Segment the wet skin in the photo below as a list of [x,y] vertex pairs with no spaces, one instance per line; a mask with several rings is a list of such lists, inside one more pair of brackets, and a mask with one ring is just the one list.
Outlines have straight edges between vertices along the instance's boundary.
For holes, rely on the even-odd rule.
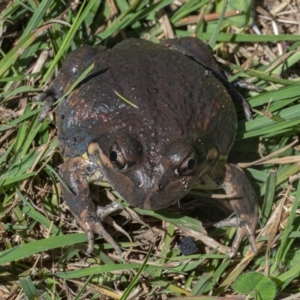
[[[246,113],[251,116],[249,106],[229,84],[221,73],[208,47],[202,42],[192,37],[165,41],[160,44],[138,39],[128,39],[109,49],[101,47],[83,47],[72,52],[65,61],[58,76],[47,90],[38,96],[38,100],[46,100],[47,106],[64,94],[88,66],[94,63],[94,68],[86,78],[76,87],[74,91],[59,104],[56,116],[60,148],[64,161],[59,172],[70,189],[62,188],[62,196],[79,224],[88,236],[88,253],[92,253],[94,244],[93,235],[99,234],[121,254],[119,246],[105,230],[101,222],[111,211],[122,209],[121,204],[115,203],[99,209],[91,199],[89,184],[105,180],[131,205],[146,209],[160,209],[180,200],[196,185],[222,187],[227,195],[230,195],[229,201],[237,215],[236,221],[237,233],[231,249],[231,256],[235,255],[242,239],[247,235],[252,251],[257,252],[254,239],[258,216],[258,209],[254,192],[243,171],[235,165],[226,163],[227,157],[235,138],[237,123],[237,118],[232,99],[241,103]],[[124,98],[131,102],[127,104]]]

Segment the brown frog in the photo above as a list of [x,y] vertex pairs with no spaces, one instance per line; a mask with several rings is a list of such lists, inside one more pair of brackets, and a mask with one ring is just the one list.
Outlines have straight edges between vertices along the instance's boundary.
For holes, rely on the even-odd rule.
[[160,209],[180,200],[184,196],[196,185],[222,187],[230,197],[229,201],[237,215],[236,222],[237,232],[232,247],[231,255],[235,255],[243,237],[247,236],[252,249],[256,253],[255,236],[258,214],[255,195],[243,171],[235,165],[225,163],[235,137],[237,124],[237,118],[232,98],[242,103],[248,117],[251,111],[243,98],[229,85],[219,69],[208,47],[202,42],[194,38],[170,39],[158,44],[139,39],[128,39],[109,49],[102,47],[83,47],[76,50],[68,56],[57,77],[48,89],[38,96],[37,100],[46,100],[47,106],[64,94],[88,66],[94,63],[94,68],[58,106],[56,117],[61,152],[65,161],[61,167],[61,175],[69,188],[62,187],[62,196],[81,227],[88,234],[88,253],[92,252],[94,244],[93,235],[99,234],[114,247],[118,254],[122,253],[119,246],[105,230],[102,224],[102,219],[111,212],[123,208],[120,204],[114,203],[105,207],[97,207],[91,198],[89,184],[105,180],[131,205],[146,209]]

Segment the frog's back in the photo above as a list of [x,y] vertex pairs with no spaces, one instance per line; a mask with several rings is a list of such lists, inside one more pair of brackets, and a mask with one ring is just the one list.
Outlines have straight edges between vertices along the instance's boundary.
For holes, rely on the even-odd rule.
[[[207,143],[208,148],[217,147],[220,154],[227,156],[235,137],[236,125],[236,115],[231,99],[226,90],[217,79],[196,62],[180,53],[144,40],[129,39],[106,51],[100,51],[95,57],[95,68],[84,83],[80,84],[72,94],[60,104],[58,111],[57,118],[62,151],[65,157],[73,157],[84,153],[89,143],[115,132],[138,136],[143,144],[154,144],[171,143],[178,140],[184,140],[192,144]],[[128,104],[124,99],[132,103]]]

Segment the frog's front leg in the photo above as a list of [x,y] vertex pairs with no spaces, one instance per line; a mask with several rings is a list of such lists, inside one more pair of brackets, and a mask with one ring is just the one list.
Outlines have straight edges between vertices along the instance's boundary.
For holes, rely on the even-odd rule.
[[116,251],[118,255],[121,255],[121,250],[119,246],[103,227],[102,221],[106,216],[112,212],[123,208],[122,204],[114,203],[110,204],[104,207],[97,207],[92,200],[90,192],[89,183],[103,179],[103,175],[102,175],[98,164],[88,159],[81,157],[77,157],[66,160],[66,162],[61,165],[60,173],[68,188],[62,186],[62,197],[67,203],[76,220],[87,235],[88,243],[88,247],[87,252],[88,254],[92,253],[94,246],[94,234],[100,234],[107,242],[111,244]]
[[225,176],[223,180],[223,187],[227,195],[235,195],[230,197],[229,201],[231,205],[236,212],[237,218],[230,220],[218,222],[215,227],[228,226],[232,226],[234,223],[237,228],[237,232],[234,241],[232,245],[232,249],[231,256],[235,255],[243,238],[243,237],[247,236],[251,247],[253,252],[257,253],[257,248],[255,242],[255,233],[258,220],[258,205],[256,200],[256,196],[252,188],[252,187],[243,171],[238,167],[234,165],[230,164],[225,164]]

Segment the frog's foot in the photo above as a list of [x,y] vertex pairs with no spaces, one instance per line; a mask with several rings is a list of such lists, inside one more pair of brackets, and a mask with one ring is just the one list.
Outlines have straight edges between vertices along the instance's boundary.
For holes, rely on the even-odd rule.
[[88,247],[86,251],[89,255],[93,252],[94,246],[94,235],[95,233],[101,235],[105,241],[106,240],[115,250],[116,252],[120,257],[122,254],[122,252],[119,246],[111,236],[104,228],[101,222],[100,222],[98,218],[96,221],[87,221],[83,224],[78,222],[86,233],[88,242]]
[[44,101],[44,106],[43,106],[39,116],[38,118],[38,122],[43,122],[44,120],[47,116],[48,115],[52,105],[54,101],[55,100],[51,97],[47,97]]
[[[254,84],[241,79],[238,79],[232,82],[233,86],[245,89],[252,91],[258,92],[259,93],[263,92],[263,89],[260,87]],[[232,75],[230,75],[226,77],[230,77]]]
[[252,114],[250,106],[248,103],[240,93],[236,90],[228,85],[228,91],[230,94],[233,100],[234,101],[238,103],[243,109],[245,116],[247,120],[251,120],[252,118]]
[[242,221],[237,218],[232,218],[230,219],[226,219],[214,224],[215,228],[226,227],[237,227],[237,232],[233,243],[231,247],[231,251],[229,256],[231,257],[235,256],[244,237],[248,237],[249,243],[251,248],[254,253],[257,253],[257,249],[255,241],[255,226],[253,229],[253,226],[249,226],[249,222],[247,221]]
[[47,116],[50,110],[52,105],[55,100],[55,97],[51,88],[47,88],[45,91],[33,97],[33,101],[36,102],[44,102],[44,106],[43,106],[39,116],[38,118],[38,122],[42,122]]
[[223,184],[223,187],[227,195],[237,195],[233,198],[230,198],[229,201],[236,213],[237,217],[232,220],[222,221],[216,224],[220,227],[220,226],[227,225],[231,226],[233,225],[237,227],[237,232],[232,247],[231,256],[235,255],[239,247],[241,242],[244,237],[248,237],[249,243],[253,252],[257,253],[257,248],[255,242],[255,233],[258,220],[258,207],[255,194],[246,176],[242,170],[238,167],[234,165],[228,164],[225,167],[225,172],[226,172]]
[[89,183],[93,181],[103,179],[102,175],[99,171],[99,166],[83,157],[77,157],[66,160],[66,162],[61,165],[60,173],[65,182],[62,186],[62,196],[68,205],[70,210],[76,219],[77,222],[87,235],[88,243],[88,247],[87,252],[88,254],[92,253],[94,246],[94,234],[100,234],[106,241],[112,245],[118,255],[121,255],[122,251],[118,245],[111,236],[107,233],[102,224],[102,219],[110,213],[120,208],[120,204],[116,203],[109,204],[108,206],[97,210],[95,203],[92,200],[90,193]]

